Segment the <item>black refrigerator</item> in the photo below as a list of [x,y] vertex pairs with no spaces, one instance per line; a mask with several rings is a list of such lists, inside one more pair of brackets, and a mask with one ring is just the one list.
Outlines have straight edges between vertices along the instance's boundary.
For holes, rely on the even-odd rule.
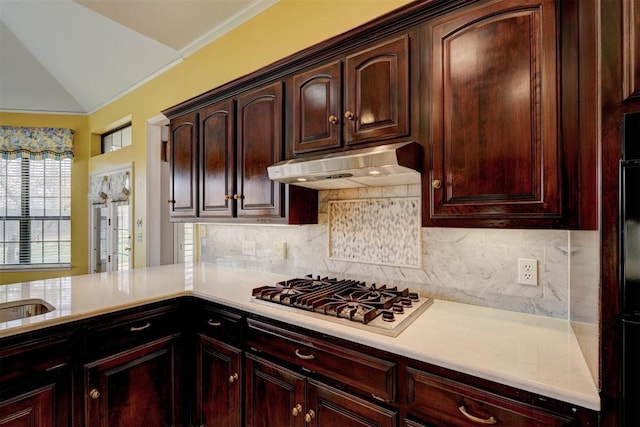
[[620,259],[621,295],[622,361],[622,388],[621,413],[623,426],[640,426],[640,112],[625,114],[623,119],[622,142],[623,153],[620,170]]

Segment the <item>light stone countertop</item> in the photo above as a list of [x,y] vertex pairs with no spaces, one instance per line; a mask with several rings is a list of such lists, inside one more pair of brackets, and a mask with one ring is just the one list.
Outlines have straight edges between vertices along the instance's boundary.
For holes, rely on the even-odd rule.
[[0,323],[0,338],[25,332],[183,295],[193,295],[232,307],[405,356],[595,410],[601,409],[599,395],[570,324],[565,320],[437,300],[397,337],[393,338],[300,313],[251,301],[251,290],[257,286],[271,285],[291,277],[277,274],[230,268],[203,263],[170,265],[119,272],[67,277],[0,286],[0,303],[29,298],[42,298],[57,308],[50,313],[21,320]]

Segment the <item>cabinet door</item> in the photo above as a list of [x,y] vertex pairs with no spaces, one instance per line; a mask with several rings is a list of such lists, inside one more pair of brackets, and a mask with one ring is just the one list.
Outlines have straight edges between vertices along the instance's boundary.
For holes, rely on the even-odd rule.
[[425,98],[430,104],[432,175],[424,185],[430,192],[430,218],[480,218],[500,220],[525,218],[558,219],[561,215],[556,56],[556,13],[554,0],[503,0],[472,9],[465,13],[456,13],[426,24],[427,45],[430,49],[425,65],[429,91]]
[[363,400],[313,380],[309,379],[307,387],[307,408],[305,408],[305,417],[309,414],[308,420],[315,419],[315,426],[320,427],[393,427],[397,425],[397,412],[387,409]]
[[241,367],[241,350],[205,336],[199,334],[196,365],[197,376],[196,381],[196,401],[197,419],[201,425],[212,427],[240,427],[242,419],[241,408],[242,376]]
[[170,193],[171,218],[194,218],[197,214],[197,166],[198,144],[197,128],[198,118],[197,113],[190,113],[171,122]]
[[409,133],[409,35],[392,40],[347,57],[346,64],[345,111],[343,116],[345,141],[347,145],[382,139],[404,136]]
[[293,113],[294,135],[293,147],[294,153],[300,153],[338,147],[341,145],[342,114],[341,103],[342,77],[342,64],[340,60],[336,62],[293,76]]
[[233,217],[235,204],[232,197],[234,193],[235,184],[234,125],[234,107],[233,100],[227,100],[202,109],[199,113],[200,123],[200,157],[201,161],[200,192],[200,217]]
[[180,412],[178,382],[180,377],[176,370],[178,363],[178,345],[174,337],[167,337],[97,361],[93,363],[85,365],[85,426],[90,427],[133,426],[168,426],[177,425]]
[[47,427],[56,425],[55,418],[55,385],[51,385],[26,393],[6,401],[0,402],[0,426],[15,427]]
[[304,417],[305,409],[304,393],[305,377],[252,355],[248,354],[245,360],[246,383],[245,388],[245,419],[247,427],[301,427],[305,425]]
[[267,167],[282,159],[283,147],[283,97],[282,83],[278,82],[271,85],[244,93],[238,97],[237,179],[237,189],[235,196],[238,200],[237,217],[256,217],[279,218],[284,215],[283,192],[283,185],[269,179],[267,171]]
[[74,351],[72,334],[67,331],[50,329],[42,333],[30,334],[19,334],[2,340],[0,344],[0,426],[68,426],[71,420],[72,398],[72,366]]

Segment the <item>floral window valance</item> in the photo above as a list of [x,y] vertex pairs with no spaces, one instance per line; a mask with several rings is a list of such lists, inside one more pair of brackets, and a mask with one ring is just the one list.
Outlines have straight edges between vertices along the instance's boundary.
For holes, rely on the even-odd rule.
[[0,156],[5,159],[27,158],[36,159],[47,159],[45,158],[58,159],[73,158],[73,130],[64,128],[0,126]]

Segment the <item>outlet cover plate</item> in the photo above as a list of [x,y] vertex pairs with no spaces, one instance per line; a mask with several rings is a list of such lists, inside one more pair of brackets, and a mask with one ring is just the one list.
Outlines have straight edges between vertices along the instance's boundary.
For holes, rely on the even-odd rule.
[[524,259],[520,258],[522,259],[518,259],[518,283],[525,285],[538,286],[538,259]]

